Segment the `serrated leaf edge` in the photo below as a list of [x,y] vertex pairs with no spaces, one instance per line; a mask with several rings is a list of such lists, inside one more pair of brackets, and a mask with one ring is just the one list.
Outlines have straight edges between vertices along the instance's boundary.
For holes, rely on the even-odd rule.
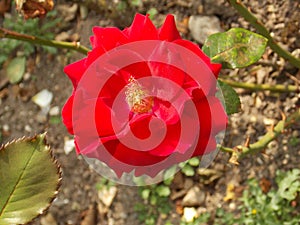
[[[232,69],[240,68],[244,68],[253,64],[257,62],[259,60],[257,60],[254,62],[247,65],[241,67],[239,66],[235,66],[231,65],[231,63],[225,60],[226,61],[218,61],[220,57],[220,55],[223,55],[228,49],[225,50],[220,52],[217,55],[213,56],[209,56],[212,54],[208,54],[211,52],[209,49],[209,53],[205,51],[205,47],[209,48],[211,45],[211,43],[209,37],[217,35],[222,35],[230,33],[235,30],[240,30],[244,32],[251,32],[253,36],[260,37],[258,38],[264,39],[264,43],[263,43],[265,48],[264,53],[266,50],[266,48],[268,44],[268,39],[264,36],[260,34],[243,28],[238,27],[234,28],[236,27],[232,28],[231,28],[228,30],[223,32],[212,34],[206,39],[204,44],[202,47],[202,49],[204,52],[210,59],[212,63],[216,63],[223,64],[221,65],[225,68]],[[235,49],[234,48],[234,47],[229,48],[229,50]]]
[[38,218],[46,213],[50,207],[57,196],[60,188],[62,184],[62,170],[60,165],[57,159],[54,155],[52,150],[50,146],[47,142],[46,136],[47,132],[43,132],[45,133],[37,134],[36,134],[32,136],[24,136],[20,138],[14,139],[0,146],[0,151],[4,151],[6,147],[12,144],[13,144],[24,141],[33,141],[39,137],[39,135],[42,139],[44,145],[48,148],[50,156],[52,163],[56,166],[57,170],[56,173],[59,177],[57,181],[56,188],[54,194],[48,203],[48,205],[44,208],[42,212],[40,213],[30,221],[29,221],[23,225],[28,225]]

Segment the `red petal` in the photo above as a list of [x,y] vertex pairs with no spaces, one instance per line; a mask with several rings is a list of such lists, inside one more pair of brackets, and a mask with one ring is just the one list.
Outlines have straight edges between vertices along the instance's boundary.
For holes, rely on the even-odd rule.
[[192,51],[196,54],[207,64],[214,74],[216,78],[217,78],[222,66],[220,65],[222,64],[218,64],[212,63],[210,62],[210,58],[203,53],[199,46],[189,41],[185,40],[177,40],[173,42],[177,44],[178,44]]
[[[168,79],[174,82],[180,86],[182,86],[185,79],[186,73],[183,71],[172,65],[178,65],[179,61],[178,63],[177,60],[170,60],[170,62],[168,62],[168,64],[156,62],[151,62],[150,61],[149,66],[151,70],[151,75],[155,77],[160,77]],[[170,55],[169,58],[171,57]]]
[[180,63],[176,57],[177,56],[169,55],[165,57],[169,59],[169,63],[149,62],[149,69],[150,67],[152,77],[154,78],[150,88],[148,87],[149,90],[152,90],[152,95],[157,96],[157,97],[167,101],[172,101],[182,90],[181,86],[182,87],[184,83],[186,75],[187,74],[183,71],[174,66],[175,65],[179,65]]
[[136,115],[131,119],[130,123],[130,127],[132,132],[138,139],[142,139],[142,140],[147,138],[151,135],[151,131],[149,129],[149,123],[151,119],[152,116],[149,114],[139,114],[141,115]]
[[97,99],[97,102],[95,112],[95,120],[97,129],[99,136],[107,136],[114,135],[115,133],[112,122],[112,113],[111,108],[107,106],[103,100],[104,99]]
[[99,96],[100,97],[106,98],[111,104],[108,105],[111,107],[113,102],[118,94],[120,94],[121,90],[124,88],[127,83],[123,77],[115,74],[113,74],[106,82],[100,91]]
[[215,150],[216,150],[216,146],[217,148],[215,137],[211,137],[206,141],[205,142],[200,140],[198,143],[198,144],[193,154],[193,158],[195,156],[204,155],[210,153]]
[[150,151],[151,154],[157,156],[168,156],[174,152],[175,152],[178,146],[180,137],[181,129],[180,123],[176,123],[178,124],[167,126],[167,129],[165,137],[164,136],[163,140],[157,147]]
[[209,96],[208,98],[203,98],[199,101],[195,103],[197,108],[200,125],[200,133],[198,141],[196,148],[196,155],[205,154],[215,149],[215,140],[214,135],[221,131],[226,129],[227,120],[227,116],[222,105],[221,104],[220,100],[213,96]]
[[131,26],[123,30],[123,34],[127,35],[129,40],[129,41],[148,40],[158,40],[158,33],[156,28],[151,21],[148,16],[145,16],[140,14],[136,14],[133,22]]
[[73,63],[66,66],[65,65],[64,71],[68,76],[71,80],[73,84],[74,88],[76,88],[79,82],[79,81],[84,73],[86,69],[87,68],[85,64],[86,64],[86,58],[85,58]]
[[174,21],[174,16],[169,14],[166,18],[164,23],[160,29],[158,31],[159,35],[159,39],[162,40],[170,41],[171,42],[178,39],[181,39],[181,37],[176,27],[175,20]]
[[192,152],[188,152],[192,146],[195,146],[195,141],[197,140],[199,133],[199,128],[200,122],[197,121],[197,111],[195,107],[193,102],[191,100],[184,103],[184,109],[180,117],[180,119],[176,124],[168,126],[168,132],[162,143],[156,149],[151,151],[151,153],[159,156],[163,156],[174,153],[184,154],[186,158]]
[[133,63],[125,67],[120,70],[120,73],[124,79],[124,80],[128,82],[128,81],[131,76],[135,78],[137,80],[144,77],[151,76],[151,72],[149,68],[148,63],[146,62],[140,61],[142,62]]
[[207,144],[211,135],[212,125],[212,117],[211,112],[207,98],[202,98],[200,101],[196,102],[195,103],[196,108],[198,113],[199,124],[200,128],[200,133],[198,138],[198,142],[196,146],[196,151],[200,152],[204,152]]
[[88,54],[86,60],[86,67],[90,66],[95,60],[105,53],[105,49],[103,47],[99,46],[99,47],[93,49],[92,51],[88,52]]
[[108,51],[119,45],[121,45],[127,43],[128,41],[126,37],[119,29],[114,27],[106,28],[98,27],[94,27],[93,30],[94,35],[92,39],[91,37],[91,41],[93,48],[101,47],[107,51]]
[[213,96],[211,97],[209,97],[209,103],[212,113],[213,116],[212,121],[212,134],[215,135],[221,131],[225,130],[227,125],[228,119],[227,115],[223,106],[220,100],[217,98]]
[[74,134],[73,130],[72,119],[73,101],[74,95],[71,95],[70,97],[65,104],[62,110],[62,118],[63,122],[68,130],[69,133],[73,135]]
[[[92,99],[84,100],[77,99],[76,105],[77,109],[73,107],[76,112],[73,116],[73,124],[75,135],[83,137],[82,141],[86,142],[88,140],[95,140],[95,138],[111,136],[115,135],[115,133],[119,132],[122,127],[122,123],[121,125],[116,120],[114,112],[112,112],[111,108],[106,104],[103,98],[96,99]],[[112,123],[112,120],[117,122]],[[81,98],[78,95],[77,98]]]
[[153,107],[153,114],[164,121],[168,124],[174,124],[180,119],[178,113],[176,109],[170,102],[161,100],[162,99],[156,99],[154,100],[155,104]]
[[115,150],[113,154],[112,152],[113,157],[119,160],[124,163],[131,165],[138,166],[143,166],[152,165],[161,161],[166,157],[160,157],[152,155],[147,152],[143,151],[138,151],[127,148],[127,147],[120,143]]

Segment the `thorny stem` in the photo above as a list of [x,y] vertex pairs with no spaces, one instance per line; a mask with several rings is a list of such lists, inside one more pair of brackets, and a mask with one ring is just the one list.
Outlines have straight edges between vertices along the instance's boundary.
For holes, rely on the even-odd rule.
[[278,54],[280,56],[287,60],[294,66],[298,68],[300,68],[300,59],[295,57],[287,51],[280,47],[278,43],[272,38],[269,32],[263,24],[263,23],[256,18],[246,7],[240,0],[228,0],[231,5],[237,10],[240,15],[254,27],[256,28],[259,33],[268,39],[268,44],[272,50]]
[[238,160],[243,157],[249,154],[253,154],[261,151],[265,149],[270,142],[274,140],[288,128],[295,123],[300,121],[300,108],[296,108],[298,109],[292,114],[288,117],[283,116],[283,119],[277,123],[277,125],[270,130],[261,138],[256,142],[252,144],[245,146],[241,146],[241,145],[231,148],[230,147],[218,146],[220,150],[232,154],[230,161],[235,164],[238,164]]
[[77,42],[65,42],[52,40],[48,40],[41,38],[29,35],[19,33],[2,28],[0,28],[0,38],[7,38],[19,40],[32,43],[33,44],[37,44],[41,45],[50,46],[58,48],[63,48],[67,49],[74,50],[81,53],[86,55],[86,54],[91,50],[86,47],[79,44],[81,43]]
[[[86,47],[82,45],[81,45],[77,42],[64,42],[52,40],[48,40],[33,36],[19,33],[2,28],[0,28],[0,38],[7,38],[19,40],[29,42],[35,44],[50,46],[60,48],[71,49],[86,55],[86,54],[91,50]],[[266,91],[268,90],[274,92],[294,92],[299,91],[299,87],[291,85],[278,85],[258,84],[254,84],[238,82],[233,81],[225,80],[222,79],[221,81],[233,87],[241,88],[256,91]]]
[[296,92],[300,90],[300,87],[299,87],[295,85],[279,85],[259,84],[248,83],[232,81],[230,80],[221,79],[219,78],[222,82],[227,84],[233,87],[246,89],[254,91],[265,91],[278,92],[282,93],[285,92],[289,93]]

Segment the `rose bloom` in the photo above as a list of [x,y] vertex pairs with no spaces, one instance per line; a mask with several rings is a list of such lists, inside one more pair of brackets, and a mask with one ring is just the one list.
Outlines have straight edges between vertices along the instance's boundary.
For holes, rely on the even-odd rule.
[[[172,15],[168,15],[163,25],[157,29],[148,17],[137,13],[131,26],[123,30],[113,27],[106,28],[98,27],[93,27],[93,35],[91,39],[92,49],[85,58],[65,67],[65,72],[72,81],[74,88],[73,93],[64,106],[62,113],[63,121],[69,132],[74,135],[77,153],[98,159],[106,164],[120,177],[124,172],[129,173],[134,170],[137,177],[144,174],[154,177],[162,170],[192,157],[204,155],[216,149],[215,135],[226,128],[227,116],[219,99],[215,97],[216,89],[216,80],[222,65],[212,63],[196,44],[181,38]],[[120,56],[111,60],[111,63],[127,60],[139,55],[138,51],[148,51],[150,44],[157,42],[157,46],[151,47],[152,52],[149,57],[140,56],[141,60],[112,71],[114,72],[106,79],[100,69],[109,70],[101,62],[102,57],[109,57],[116,53]],[[203,78],[203,84],[199,84],[197,80],[186,71],[194,65],[201,68],[196,72]],[[121,50],[113,51],[121,47],[125,47],[130,44],[141,44],[146,43],[144,49],[138,49],[136,53],[133,47],[123,54]],[[181,55],[176,46],[190,53],[198,59],[202,64],[187,59]],[[89,76],[96,79],[91,82],[82,81]],[[162,46],[169,46],[167,52]],[[166,63],[156,59],[165,59]],[[93,125],[97,132],[93,132]],[[182,68],[188,68],[185,72]]]

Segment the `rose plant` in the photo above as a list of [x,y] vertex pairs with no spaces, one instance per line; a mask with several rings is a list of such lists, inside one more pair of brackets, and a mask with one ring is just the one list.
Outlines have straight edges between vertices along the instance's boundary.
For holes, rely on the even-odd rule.
[[[196,44],[181,38],[177,30],[173,15],[168,15],[162,27],[157,29],[148,17],[137,13],[131,26],[125,29],[94,27],[91,42],[93,48],[88,54],[86,58],[65,67],[65,72],[72,81],[74,88],[73,93],[65,105],[62,112],[63,121],[70,133],[74,134],[77,153],[103,161],[113,169],[119,177],[125,172],[129,173],[134,169],[136,177],[145,174],[154,177],[160,171],[194,156],[200,156],[208,153],[216,149],[215,135],[226,128],[227,117],[221,102],[215,95],[217,90],[216,81],[222,64],[211,63],[209,59]],[[122,67],[120,61],[126,61]],[[93,133],[93,127],[98,131]],[[109,75],[105,74],[109,69]]]

